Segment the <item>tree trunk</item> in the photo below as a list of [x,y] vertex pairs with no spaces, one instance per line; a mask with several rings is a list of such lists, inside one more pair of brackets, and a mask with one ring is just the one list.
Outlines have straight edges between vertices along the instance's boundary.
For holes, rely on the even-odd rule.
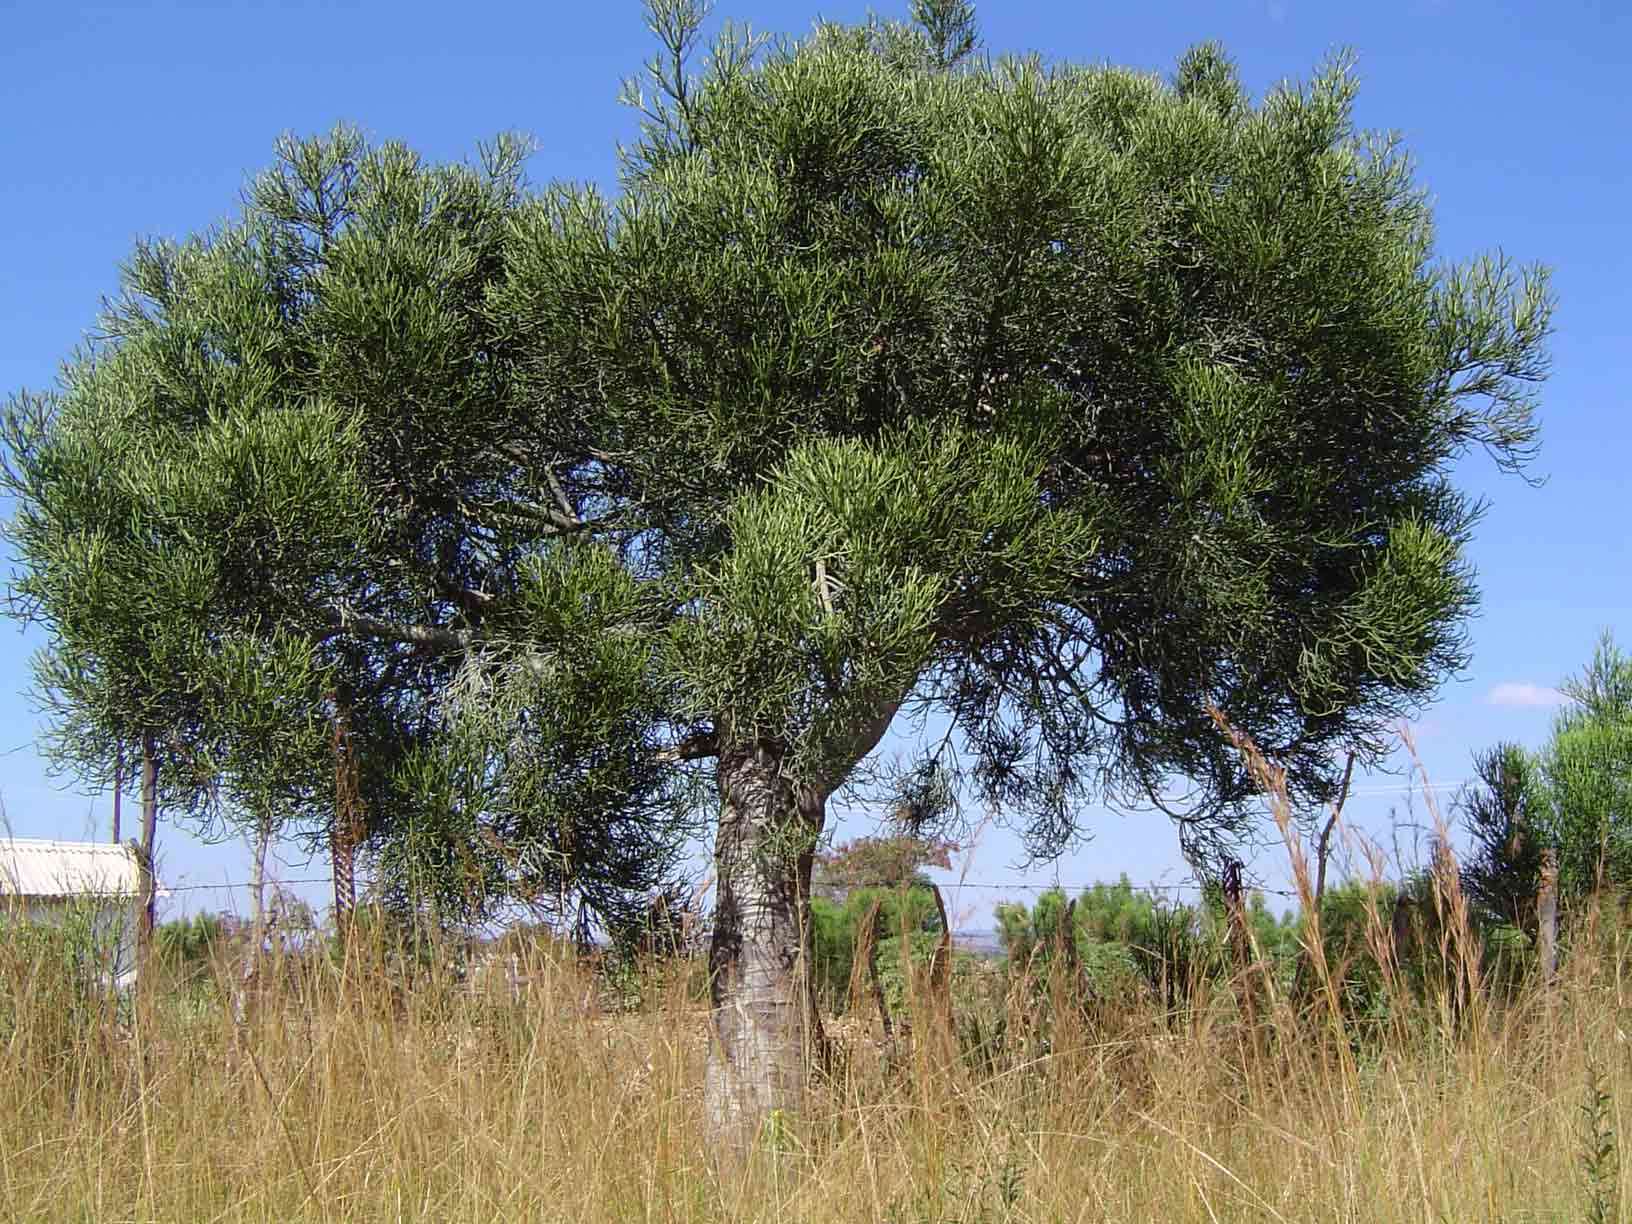
[[141,774],[142,836],[138,847],[139,899],[137,934],[138,962],[141,972],[145,974],[150,957],[156,918],[156,875],[154,862],[157,814],[157,762],[152,734],[146,734],[141,741]]
[[271,821],[262,819],[257,822],[250,867],[250,921],[253,950],[258,957],[264,935],[265,909],[265,862],[269,848]]
[[124,748],[121,742],[116,748],[116,755],[114,771],[112,810],[112,844],[119,845],[121,840],[122,793],[125,780],[124,775]]
[[351,741],[349,721],[349,702],[336,693],[334,700],[333,752],[335,771],[335,811],[331,831],[331,863],[334,897],[334,917],[336,934],[343,939],[349,935],[356,901],[355,880],[355,852],[361,837],[361,819],[357,764]]
[[811,1056],[823,1046],[821,1027],[809,983],[811,954],[810,885],[814,848],[825,818],[825,796],[792,785],[783,774],[783,753],[758,745],[721,752],[718,764],[721,810],[716,849],[718,892],[710,960],[713,1037],[705,1079],[705,1098],[710,1127],[716,1138],[734,1149],[745,1146],[772,1111],[798,1112],[803,1104]]
[[266,926],[264,893],[265,881],[265,863],[269,848],[272,825],[271,820],[263,817],[257,820],[250,867],[250,931],[239,981],[233,1000],[233,1016],[237,1024],[244,1024],[248,1017],[249,994],[254,987],[263,953]]

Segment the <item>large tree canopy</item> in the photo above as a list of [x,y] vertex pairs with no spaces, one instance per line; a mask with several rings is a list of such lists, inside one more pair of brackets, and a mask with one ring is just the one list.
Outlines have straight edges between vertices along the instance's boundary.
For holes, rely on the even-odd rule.
[[[552,845],[656,827],[684,806],[687,779],[711,777],[719,792],[710,1109],[723,1128],[798,1100],[808,1039],[809,866],[828,803],[905,713],[937,711],[951,723],[950,750],[913,774],[920,796],[960,793],[991,805],[1046,853],[1066,843],[1092,800],[1167,807],[1197,851],[1239,819],[1252,784],[1205,711],[1214,704],[1281,764],[1301,796],[1326,797],[1341,750],[1376,756],[1388,727],[1463,663],[1475,589],[1462,550],[1479,508],[1448,481],[1455,460],[1481,446],[1507,469],[1528,458],[1550,309],[1544,275],[1490,257],[1460,268],[1435,264],[1429,208],[1401,150],[1352,127],[1353,80],[1343,63],[1252,103],[1217,48],[1190,52],[1170,82],[1123,69],[979,59],[967,4],[919,0],[916,25],[819,26],[806,40],[766,46],[726,32],[699,77],[687,67],[703,14],[694,0],[652,0],[662,42],[617,200],[565,185],[528,198],[507,155],[490,171],[425,171],[403,151],[300,144],[252,196],[247,223],[191,248],[141,254],[117,352],[137,400],[163,406],[133,423],[119,486],[165,510],[135,524],[206,569],[131,581],[194,591],[177,623],[205,625],[203,643],[250,641],[271,689],[312,706],[322,685],[344,686],[360,711],[379,709],[392,782],[426,820],[415,844],[446,868],[515,832],[571,829]],[[67,642],[79,641],[78,595],[47,596],[59,505],[78,504],[53,448],[81,446],[102,401],[70,382],[15,446],[27,593]],[[172,499],[158,473],[166,462],[209,485],[196,504]],[[103,552],[138,546],[99,518]]]
[[710,1094],[723,1119],[772,1107],[797,1088],[798,991],[811,841],[826,803],[905,708],[942,710],[962,747],[960,777],[1046,851],[1064,844],[1089,799],[1160,804],[1177,777],[1192,787],[1178,814],[1192,848],[1231,823],[1252,785],[1204,712],[1214,704],[1281,763],[1302,796],[1327,797],[1341,748],[1376,757],[1390,725],[1463,664],[1475,589],[1461,551],[1479,511],[1447,478],[1453,461],[1481,445],[1505,468],[1519,468],[1533,445],[1532,386],[1545,372],[1546,278],[1493,257],[1455,268],[1434,263],[1430,211],[1401,150],[1352,127],[1353,78],[1341,62],[1252,106],[1216,48],[1189,53],[1171,83],[1121,69],[958,59],[960,5],[924,4],[926,29],[827,27],[760,56],[728,34],[700,79],[682,70],[698,7],[677,1],[652,6],[671,59],[654,64],[655,102],[616,203],[567,189],[525,206],[494,308],[517,341],[518,383],[558,437],[595,436],[571,470],[576,508],[641,578],[673,594],[657,633],[691,752],[714,757],[722,797],[715,977],[719,1047]]
[[1192,814],[1221,814],[1248,789],[1202,709],[1216,701],[1317,798],[1332,784],[1334,745],[1371,749],[1464,658],[1463,624],[1476,595],[1459,551],[1477,510],[1445,480],[1449,462],[1480,443],[1517,465],[1533,439],[1526,384],[1538,376],[1548,312],[1540,277],[1488,259],[1463,270],[1432,265],[1429,213],[1402,154],[1351,129],[1352,79],[1341,65],[1251,108],[1216,51],[1192,53],[1173,87],[1137,73],[1016,62],[946,73],[899,30],[822,28],[807,42],[753,64],[727,52],[629,156],[628,191],[617,205],[565,190],[526,207],[496,309],[511,319],[527,397],[557,417],[550,434],[596,433],[601,442],[575,471],[641,570],[677,586],[680,617],[669,633],[685,709],[723,745],[775,737],[811,782],[841,778],[903,700],[937,702],[976,752],[973,776],[1007,812],[1025,811],[1044,846],[1069,829],[1073,802],[1103,794],[1154,801],[1174,774],[1195,780]]

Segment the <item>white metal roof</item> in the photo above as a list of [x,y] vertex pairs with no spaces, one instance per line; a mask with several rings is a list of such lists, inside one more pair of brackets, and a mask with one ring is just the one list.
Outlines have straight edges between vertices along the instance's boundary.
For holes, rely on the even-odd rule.
[[55,897],[94,895],[135,896],[139,889],[139,875],[135,858],[130,846],[108,843],[74,842],[28,838],[0,838],[0,895]]

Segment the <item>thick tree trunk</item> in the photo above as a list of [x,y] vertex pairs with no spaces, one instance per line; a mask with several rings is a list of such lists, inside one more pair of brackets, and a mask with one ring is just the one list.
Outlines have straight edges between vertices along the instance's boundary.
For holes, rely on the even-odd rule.
[[710,963],[714,1029],[705,1083],[705,1101],[714,1137],[732,1148],[744,1145],[773,1111],[797,1112],[803,1104],[810,1062],[824,1040],[809,984],[811,943],[809,892],[814,849],[825,816],[825,796],[793,785],[783,776],[783,755],[765,745],[721,752],[718,768],[721,808],[716,854],[718,889]]

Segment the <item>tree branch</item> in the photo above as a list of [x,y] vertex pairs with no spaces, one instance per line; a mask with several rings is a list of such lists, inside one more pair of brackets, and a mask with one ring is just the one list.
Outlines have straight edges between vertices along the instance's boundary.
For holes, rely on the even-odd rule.
[[[330,627],[318,640],[323,641],[342,634],[382,641],[393,641],[438,653],[454,653],[467,651],[484,644],[494,644],[494,639],[476,630],[430,625],[394,623],[355,613],[343,608],[330,611]],[[547,655],[536,651],[519,654],[519,663],[536,677],[547,680],[555,674],[555,662]]]
[[344,634],[352,636],[403,643],[444,652],[468,650],[482,641],[482,636],[475,631],[442,626],[394,623],[355,613],[343,607],[329,611],[329,630],[320,640]]
[[1351,751],[1348,755],[1343,781],[1339,796],[1319,837],[1317,845],[1317,881],[1314,895],[1317,907],[1323,897],[1325,888],[1331,836],[1341,816],[1349,795],[1356,758],[1355,752]]
[[656,755],[657,760],[668,763],[676,763],[704,759],[718,755],[719,747],[717,736],[712,731],[695,733],[668,747],[660,750]]
[[448,575],[439,573],[434,577],[439,593],[445,598],[457,604],[466,612],[484,614],[492,608],[498,597],[490,593],[472,588],[464,587]]
[[574,514],[566,513],[556,507],[517,501],[507,501],[498,503],[464,503],[462,507],[476,517],[483,515],[502,518],[519,519],[549,528],[547,534],[560,535],[574,534],[598,525],[594,522],[583,520]]

